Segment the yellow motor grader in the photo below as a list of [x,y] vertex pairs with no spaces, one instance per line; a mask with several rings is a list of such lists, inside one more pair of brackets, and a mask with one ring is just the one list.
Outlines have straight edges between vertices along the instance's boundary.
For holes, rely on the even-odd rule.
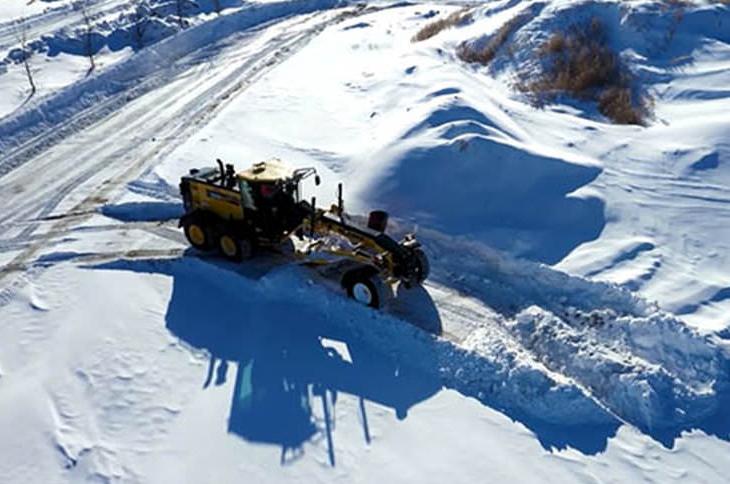
[[292,169],[277,159],[257,163],[244,171],[236,172],[233,165],[217,160],[218,166],[193,170],[181,179],[180,190],[186,212],[178,222],[191,246],[203,251],[217,251],[229,260],[240,261],[251,257],[263,249],[290,246],[293,254],[311,264],[336,266],[341,276],[340,283],[350,297],[363,304],[377,308],[383,304],[395,285],[402,284],[408,287],[422,283],[429,274],[429,262],[414,235],[409,233],[399,242],[385,233],[389,215],[382,211],[371,211],[366,226],[355,225],[343,209],[342,185],[338,185],[338,203],[326,210],[316,207],[316,199],[302,200],[301,181],[313,175],[318,186],[320,179],[314,168]]

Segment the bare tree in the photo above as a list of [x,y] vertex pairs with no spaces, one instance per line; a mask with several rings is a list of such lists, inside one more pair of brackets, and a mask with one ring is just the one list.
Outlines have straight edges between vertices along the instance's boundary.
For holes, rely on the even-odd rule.
[[185,24],[183,16],[183,11],[185,7],[185,0],[176,0],[177,17],[178,17],[179,24],[181,29],[185,28]]
[[27,26],[25,18],[20,18],[16,25],[16,38],[21,47],[21,57],[31,91],[28,97],[29,99],[36,93],[37,89],[33,76],[29,61],[32,54],[32,49],[29,48],[27,44]]
[[186,10],[193,8],[198,8],[199,6],[195,1],[191,0],[175,0],[176,9],[176,13],[178,18],[179,24],[181,29],[183,29],[188,25],[184,17]]
[[89,15],[86,1],[84,1],[81,6],[82,15],[84,20],[85,27],[84,40],[86,53],[89,59],[90,65],[87,75],[88,75],[96,68],[93,47],[93,24]]
[[150,22],[150,17],[152,13],[148,0],[133,0],[132,5],[133,3],[134,9],[132,15],[133,27],[133,35],[138,48],[142,48],[144,43],[144,34]]

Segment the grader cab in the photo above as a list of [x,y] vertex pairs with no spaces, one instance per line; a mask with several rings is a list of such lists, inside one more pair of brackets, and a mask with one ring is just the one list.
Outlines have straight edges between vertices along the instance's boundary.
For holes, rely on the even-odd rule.
[[398,242],[386,234],[388,215],[381,211],[371,212],[367,225],[362,227],[352,223],[343,206],[341,184],[339,188],[338,203],[327,210],[316,207],[316,200],[302,200],[301,181],[313,175],[318,186],[320,179],[314,168],[291,169],[278,159],[255,164],[244,171],[236,172],[233,166],[218,160],[218,167],[195,169],[181,179],[180,187],[185,213],[179,223],[192,246],[203,251],[217,251],[230,260],[239,261],[249,258],[261,250],[291,244],[295,256],[311,264],[326,265],[338,264],[342,269],[341,283],[349,296],[370,307],[380,307],[396,284],[403,284],[408,287],[422,283],[428,275],[429,263],[414,235],[408,234]]

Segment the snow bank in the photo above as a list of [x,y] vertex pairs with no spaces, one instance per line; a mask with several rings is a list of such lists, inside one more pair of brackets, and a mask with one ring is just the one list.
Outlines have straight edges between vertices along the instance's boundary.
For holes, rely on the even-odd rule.
[[[616,415],[670,445],[678,429],[691,428],[722,413],[730,391],[730,358],[711,336],[702,335],[675,316],[659,311],[657,307],[618,285],[591,281],[566,274],[543,265],[517,260],[474,242],[455,239],[428,230],[418,233],[432,261],[432,279],[449,286],[498,310],[504,317],[501,322],[520,342],[531,357],[553,371],[571,378]],[[486,345],[479,340],[490,332],[480,327],[470,337],[478,339],[468,344],[482,348]],[[728,430],[710,426],[707,431],[721,433]]]
[[[435,228],[448,234],[471,237],[513,254],[550,263],[558,262],[576,246],[599,236],[604,225],[603,202],[595,197],[570,195],[577,189],[593,181],[600,173],[600,168],[579,164],[542,153],[519,142],[487,134],[489,121],[477,111],[458,104],[453,104],[436,112],[425,122],[435,130],[439,129],[444,140],[434,144],[430,142],[394,155],[386,154],[391,164],[390,169],[366,187],[367,197],[372,205],[387,207],[394,213],[405,214],[415,223]],[[478,120],[468,114],[478,112]],[[472,134],[480,129],[486,134]]]
[[698,424],[723,410],[730,380],[730,364],[720,349],[705,338],[700,337],[670,315],[656,314],[646,318],[617,317],[609,311],[596,311],[584,314],[572,312],[561,318],[535,306],[523,311],[508,325],[531,352],[548,367],[574,378],[619,416],[647,432]]
[[[37,38],[31,38],[35,32],[34,19],[27,20],[31,36],[28,40],[28,49],[34,53],[44,53],[52,57],[63,53],[80,56],[87,56],[89,48],[94,55],[105,49],[114,52],[127,48],[137,50],[171,36],[183,29],[206,21],[205,15],[216,11],[212,0],[193,2],[184,1],[179,12],[175,3],[162,0],[153,0],[137,5],[129,5],[122,2],[108,6],[101,2],[99,6],[92,3],[86,8],[92,27],[89,35],[78,3],[67,15],[76,21],[69,20],[60,30],[53,32],[44,32]],[[19,62],[23,56],[22,50],[18,47],[9,50],[6,58],[0,63]],[[220,1],[221,11],[242,5],[242,0],[224,0]]]

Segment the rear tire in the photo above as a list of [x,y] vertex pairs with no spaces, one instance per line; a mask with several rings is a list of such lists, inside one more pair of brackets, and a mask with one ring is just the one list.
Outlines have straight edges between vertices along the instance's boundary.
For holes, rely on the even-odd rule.
[[222,256],[231,261],[236,262],[240,262],[251,257],[253,252],[253,248],[251,242],[247,239],[239,239],[229,231],[222,231],[218,238],[218,249]]
[[191,245],[197,249],[203,251],[210,251],[212,248],[211,231],[209,227],[198,218],[195,218],[184,222],[184,233],[186,238]]

